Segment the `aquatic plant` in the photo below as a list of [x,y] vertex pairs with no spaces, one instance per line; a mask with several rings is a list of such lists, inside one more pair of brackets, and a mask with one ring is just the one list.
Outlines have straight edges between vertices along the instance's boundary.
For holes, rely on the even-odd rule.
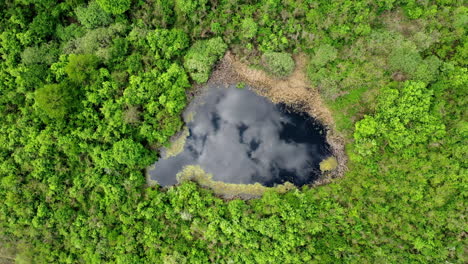
[[335,157],[331,156],[327,158],[320,162],[320,169],[322,172],[334,170],[338,165],[338,163]]
[[274,187],[268,187],[264,186],[259,183],[249,184],[241,184],[227,183],[213,180],[213,175],[206,172],[198,165],[187,165],[176,176],[178,182],[182,183],[185,181],[193,181],[199,184],[200,186],[211,189],[214,193],[225,198],[238,198],[249,199],[259,197],[267,191],[272,190],[276,191],[279,193],[284,193],[297,187],[288,182]]

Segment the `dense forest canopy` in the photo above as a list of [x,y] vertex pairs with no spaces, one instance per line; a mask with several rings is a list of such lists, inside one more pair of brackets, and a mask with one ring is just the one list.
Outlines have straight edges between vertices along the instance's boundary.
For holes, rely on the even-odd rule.
[[[0,257],[0,263],[354,263],[466,263],[467,126],[466,121],[468,75],[467,68],[468,46],[467,41],[468,9],[462,0],[356,0],[260,0],[173,0],[2,0],[0,4]],[[306,187],[283,194],[268,191],[261,199],[224,201],[191,181],[166,190],[145,185],[144,169],[158,158],[157,148],[168,145],[168,139],[183,127],[181,113],[187,103],[187,94],[193,86],[207,81],[214,66],[227,50],[244,60],[280,78],[289,74],[295,66],[291,54],[304,53],[309,59],[307,73],[313,89],[318,89],[334,116],[337,131],[345,138],[349,161],[346,175],[330,184],[314,188]]]

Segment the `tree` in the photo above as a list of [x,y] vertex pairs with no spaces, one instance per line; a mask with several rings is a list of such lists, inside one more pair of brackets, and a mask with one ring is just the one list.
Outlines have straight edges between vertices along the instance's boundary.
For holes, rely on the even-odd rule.
[[262,57],[262,63],[268,72],[278,77],[286,77],[292,73],[295,67],[295,64],[293,59],[289,53],[271,52],[266,52]]
[[82,83],[86,81],[88,77],[92,76],[99,62],[98,58],[91,54],[81,54],[77,55],[72,53],[68,58],[68,62],[64,69],[70,79],[77,83]]
[[100,7],[105,11],[112,14],[116,15],[121,14],[125,12],[130,8],[131,0],[96,0]]
[[437,115],[433,114],[431,110],[432,106],[432,99],[433,91],[426,88],[425,84],[421,82],[415,82],[407,81],[401,90],[388,87],[383,90],[378,102],[377,111],[374,117],[367,116],[362,120],[356,123],[356,129],[354,136],[358,153],[364,156],[371,155],[380,147],[385,143],[393,150],[401,150],[414,144],[432,142],[441,138],[445,135],[445,127]]
[[198,21],[200,17],[206,9],[206,6],[208,2],[208,0],[175,0],[175,10],[178,16],[178,20],[183,21],[187,19],[195,22],[199,22]]
[[196,42],[189,50],[184,58],[184,65],[190,75],[192,79],[198,83],[205,83],[208,79],[211,72],[211,69],[216,61],[221,58],[227,48],[227,46],[224,42],[221,37],[217,37],[207,40],[201,40]]
[[241,25],[241,30],[240,37],[246,39],[251,39],[255,37],[256,35],[258,26],[257,25],[255,21],[251,18],[246,18],[242,20]]
[[97,2],[93,1],[86,6],[81,6],[76,8],[75,12],[79,22],[88,29],[92,29],[94,28],[101,27],[109,25],[113,21],[109,13],[105,12]]
[[48,115],[49,117],[57,119],[63,118],[67,113],[69,109],[69,105],[72,99],[68,87],[63,84],[48,84],[39,89],[35,93],[35,101],[38,107]]
[[112,148],[112,155],[115,160],[120,164],[128,166],[134,168],[138,168],[142,169],[150,165],[155,159],[155,154],[148,150],[144,148],[144,146],[137,142],[131,139],[124,139],[115,143]]
[[25,48],[21,55],[21,62],[27,65],[38,64],[45,64],[50,65],[55,62],[58,58],[59,50],[57,46],[52,43],[46,43],[39,46],[34,46]]
[[421,57],[417,50],[417,47],[411,42],[404,42],[399,45],[395,47],[390,54],[388,59],[388,63],[392,71],[401,71],[407,74],[413,74],[417,69],[423,62]]
[[169,60],[174,57],[182,55],[184,50],[189,47],[189,39],[187,34],[183,30],[179,29],[157,29],[147,34],[147,38],[150,48],[160,57]]
[[106,27],[102,27],[91,30],[89,30],[83,35],[66,43],[64,48],[64,53],[69,54],[93,54],[102,59],[110,59],[111,55],[111,46],[126,30],[126,26],[121,23],[116,23]]

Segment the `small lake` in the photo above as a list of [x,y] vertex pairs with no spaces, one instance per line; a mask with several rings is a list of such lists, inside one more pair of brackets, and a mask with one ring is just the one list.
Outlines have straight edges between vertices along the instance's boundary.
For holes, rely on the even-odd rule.
[[319,163],[330,155],[329,147],[326,141],[326,131],[320,123],[304,113],[295,112],[281,104],[274,104],[266,98],[258,95],[247,87],[242,89],[231,87],[208,87],[193,101],[185,114],[186,126],[184,135],[178,141],[180,152],[176,155],[164,155],[152,166],[148,170],[148,176],[160,185],[165,186],[177,184],[176,174],[188,165],[198,165],[208,173],[213,174],[213,180],[227,183],[244,184],[258,183],[270,187],[288,182],[300,186],[314,182],[321,174]]

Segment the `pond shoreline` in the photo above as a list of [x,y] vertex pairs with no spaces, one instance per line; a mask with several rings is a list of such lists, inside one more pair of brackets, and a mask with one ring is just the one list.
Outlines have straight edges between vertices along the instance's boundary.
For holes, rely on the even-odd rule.
[[[338,165],[333,171],[324,172],[322,176],[313,182],[305,186],[313,187],[328,184],[335,179],[343,177],[347,169],[347,158],[344,147],[345,143],[343,138],[335,129],[335,124],[330,111],[323,101],[318,91],[311,86],[305,73],[307,59],[305,55],[299,54],[294,57],[296,67],[292,74],[286,78],[280,79],[271,76],[261,70],[252,68],[247,64],[242,62],[234,55],[228,51],[220,62],[215,67],[207,83],[199,85],[195,84],[187,93],[187,99],[189,103],[184,114],[184,120],[190,119],[186,114],[195,114],[190,109],[199,102],[197,100],[207,87],[215,85],[228,86],[243,83],[249,86],[253,92],[267,98],[275,104],[283,103],[296,111],[305,113],[316,119],[323,124],[326,130],[326,140],[329,145],[332,156],[336,158]],[[266,187],[259,184],[232,184],[210,180],[212,176],[196,166],[190,166],[182,172],[184,180],[193,180],[205,188],[211,189],[218,196],[228,200],[235,199],[251,199],[261,197],[262,193],[268,189],[274,189],[282,194],[297,187],[292,184],[286,185],[282,184],[274,187]],[[183,129],[172,137],[171,141],[178,140],[182,137]],[[156,184],[147,173],[147,183],[151,185]],[[163,149],[162,155],[167,155],[167,150]]]
[[[305,72],[307,65],[307,56],[303,54],[294,55],[296,65],[295,69],[291,75],[283,79],[276,78],[259,69],[252,68],[247,64],[238,59],[235,55],[228,51],[223,58],[217,65],[213,71],[206,85],[235,85],[242,82],[251,87],[254,92],[269,99],[274,103],[283,103],[298,111],[306,113],[320,121],[326,127],[327,133],[326,139],[332,153],[337,160],[338,164],[337,168],[329,172],[323,174],[325,175],[312,183],[308,186],[317,186],[327,184],[334,179],[343,177],[347,169],[347,164],[348,158],[345,152],[345,140],[336,130],[334,120],[330,111],[322,99],[317,89],[312,87]],[[194,87],[195,94],[198,93],[200,87]]]

